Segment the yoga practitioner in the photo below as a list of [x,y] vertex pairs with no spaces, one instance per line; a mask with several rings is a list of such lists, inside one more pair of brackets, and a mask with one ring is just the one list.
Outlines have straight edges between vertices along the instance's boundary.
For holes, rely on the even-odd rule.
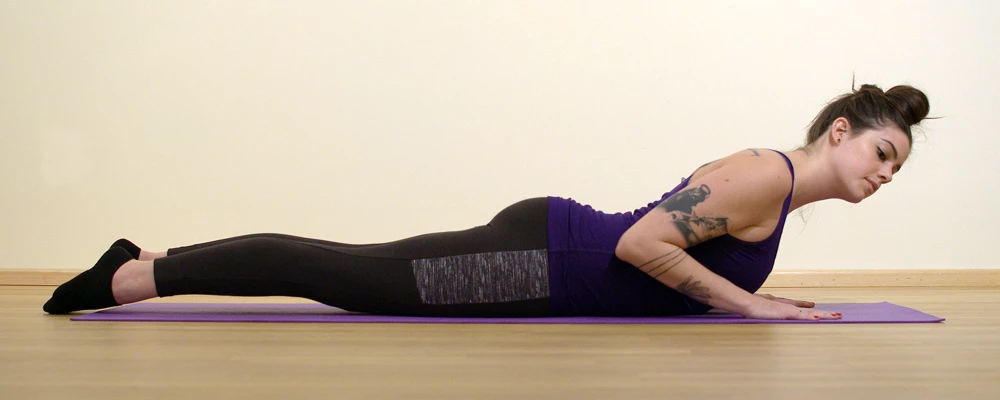
[[754,294],[771,272],[787,213],[806,204],[830,198],[858,203],[891,181],[907,158],[912,145],[911,126],[925,118],[930,108],[925,94],[911,86],[896,86],[885,92],[873,85],[864,85],[831,101],[812,121],[804,146],[788,153],[764,149],[747,149],[701,166],[661,198],[631,212],[609,214],[561,197],[527,199],[501,210],[488,224],[463,231],[427,234],[390,243],[354,245],[275,234],[255,234],[156,252],[145,251],[125,239],[115,242],[93,267],[57,288],[42,309],[53,314],[110,307],[156,297],[190,294],[245,296],[296,296],[352,311],[392,315],[512,317],[573,316],[634,316],[703,314],[714,307],[757,319],[838,319],[840,314],[814,309],[813,303]]

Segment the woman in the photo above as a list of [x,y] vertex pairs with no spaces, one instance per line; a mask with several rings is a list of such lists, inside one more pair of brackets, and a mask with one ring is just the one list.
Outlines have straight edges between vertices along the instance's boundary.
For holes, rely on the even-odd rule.
[[353,245],[274,234],[250,235],[173,249],[160,253],[144,251],[125,239],[117,241],[92,268],[59,287],[42,309],[55,314],[120,305],[156,297],[183,294],[254,296],[284,295],[302,297],[352,311],[404,315],[455,316],[675,315],[704,313],[714,307],[753,318],[782,319],[838,319],[841,314],[813,309],[812,303],[752,294],[761,286],[772,269],[787,213],[807,203],[834,198],[856,203],[875,193],[882,184],[888,184],[907,158],[912,144],[910,127],[926,117],[929,107],[926,95],[911,86],[897,86],[885,92],[873,85],[867,85],[835,99],[819,113],[809,129],[805,146],[787,154],[771,150],[747,149],[701,166],[660,199],[630,213],[605,214],[569,199],[553,197],[524,200],[503,210],[489,224],[463,231],[430,234],[383,244]]

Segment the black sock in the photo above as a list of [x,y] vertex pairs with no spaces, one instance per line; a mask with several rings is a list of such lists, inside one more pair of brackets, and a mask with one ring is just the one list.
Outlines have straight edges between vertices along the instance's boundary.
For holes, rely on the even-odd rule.
[[121,266],[132,258],[128,251],[120,247],[113,247],[106,252],[92,268],[84,272],[58,287],[54,292],[52,296],[43,306],[44,311],[51,314],[64,314],[79,310],[104,308],[120,305],[115,301],[111,288],[112,279],[115,273]]
[[139,247],[127,239],[121,238],[116,241],[112,244],[111,248],[116,247],[120,247],[126,250],[131,255],[133,259],[138,259],[141,251]]

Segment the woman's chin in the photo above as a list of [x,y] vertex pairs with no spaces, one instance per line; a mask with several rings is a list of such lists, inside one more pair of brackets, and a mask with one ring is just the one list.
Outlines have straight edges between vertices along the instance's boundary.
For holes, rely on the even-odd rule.
[[867,198],[867,193],[850,193],[850,196],[845,196],[843,199],[848,202],[853,204],[857,204],[861,202]]

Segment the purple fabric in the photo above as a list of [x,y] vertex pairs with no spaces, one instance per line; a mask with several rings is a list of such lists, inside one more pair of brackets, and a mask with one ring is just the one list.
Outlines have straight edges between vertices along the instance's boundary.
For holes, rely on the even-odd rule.
[[320,304],[243,304],[221,303],[137,303],[73,317],[73,321],[161,321],[184,322],[302,322],[325,323],[424,323],[521,324],[744,324],[761,323],[774,324],[807,323],[913,323],[939,322],[945,319],[886,302],[876,303],[842,303],[816,304],[817,309],[841,312],[844,316],[841,320],[797,321],[746,319],[736,314],[718,314],[714,313],[692,316],[654,317],[561,317],[539,318],[450,318],[389,316],[352,313]]
[[[631,265],[617,258],[614,253],[618,240],[625,231],[665,199],[684,188],[690,180],[690,175],[659,199],[631,212],[609,214],[599,211],[570,199],[550,197],[548,207],[548,240],[550,289],[552,312],[557,315],[580,315],[637,313],[655,315],[686,314],[700,314],[708,311],[709,306],[690,300]],[[771,237],[758,242],[744,242],[727,234],[686,249],[687,253],[707,268],[750,293],[757,292],[772,270],[791,200],[791,189],[785,199],[781,216]],[[794,183],[794,171],[791,163],[783,153],[775,151],[784,158]]]

